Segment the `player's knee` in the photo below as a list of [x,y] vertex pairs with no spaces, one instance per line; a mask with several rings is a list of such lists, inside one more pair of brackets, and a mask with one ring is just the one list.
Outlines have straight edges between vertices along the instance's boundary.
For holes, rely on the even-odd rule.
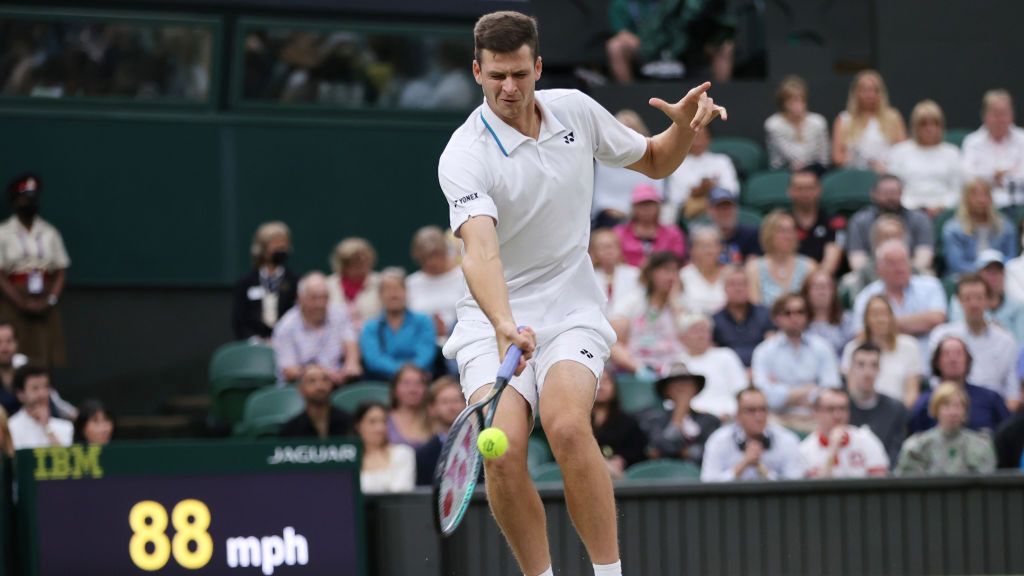
[[544,422],[544,430],[553,451],[557,454],[571,454],[585,446],[593,435],[590,423],[588,420],[575,417],[570,414],[562,414]]
[[521,442],[510,442],[508,449],[501,457],[484,461],[485,473],[490,477],[503,479],[513,478],[524,475],[528,477],[528,471],[526,454],[525,441]]

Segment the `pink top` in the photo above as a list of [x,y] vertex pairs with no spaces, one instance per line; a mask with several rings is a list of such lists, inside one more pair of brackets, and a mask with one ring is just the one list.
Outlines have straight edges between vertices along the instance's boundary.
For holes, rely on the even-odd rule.
[[613,229],[620,241],[624,262],[632,266],[641,267],[647,256],[654,252],[667,251],[674,253],[682,263],[686,252],[685,240],[682,232],[678,226],[672,225],[659,225],[657,234],[653,242],[639,239],[634,233],[632,222],[627,222],[617,226]]

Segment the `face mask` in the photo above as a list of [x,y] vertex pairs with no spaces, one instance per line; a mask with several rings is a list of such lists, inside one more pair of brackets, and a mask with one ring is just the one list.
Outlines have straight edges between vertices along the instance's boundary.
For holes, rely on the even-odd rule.
[[277,266],[282,266],[286,264],[290,254],[286,251],[278,251],[271,254],[271,263]]
[[35,203],[30,203],[28,204],[21,205],[15,208],[15,212],[19,218],[24,219],[33,219],[37,215],[38,211],[38,205]]

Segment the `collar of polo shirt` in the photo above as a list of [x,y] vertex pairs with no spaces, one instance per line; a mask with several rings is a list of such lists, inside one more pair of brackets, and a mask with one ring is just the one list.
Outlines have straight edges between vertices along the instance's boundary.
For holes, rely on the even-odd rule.
[[[485,100],[481,110],[480,116],[486,130],[498,145],[503,154],[507,157],[522,144],[531,139],[508,124],[494,113]],[[560,121],[535,97],[535,102],[541,112],[542,121],[537,142],[542,143],[551,138],[569,132],[568,128],[564,127]]]

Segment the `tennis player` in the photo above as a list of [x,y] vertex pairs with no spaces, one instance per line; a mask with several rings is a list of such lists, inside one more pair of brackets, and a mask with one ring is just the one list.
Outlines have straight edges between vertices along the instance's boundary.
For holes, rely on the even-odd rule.
[[[564,477],[570,514],[599,576],[621,576],[614,500],[611,481],[591,428],[590,413],[601,372],[616,336],[602,313],[604,298],[588,258],[589,218],[593,193],[593,161],[629,168],[658,179],[675,172],[687,154],[695,133],[726,111],[705,94],[711,84],[699,85],[674,104],[651,98],[650,103],[673,120],[669,129],[649,139],[626,127],[592,99],[576,90],[534,90],[542,72],[535,19],[516,12],[497,12],[482,16],[475,26],[474,77],[484,92],[484,101],[454,133],[439,161],[439,179],[450,208],[450,226],[464,242],[463,270],[471,293],[458,304],[458,322],[443,352],[458,362],[465,396],[473,403],[487,394],[507,346],[517,344],[525,355],[499,404],[493,423],[507,434],[510,448],[503,457],[485,463],[488,503],[526,576],[552,576],[544,511],[527,469],[527,441],[537,412]],[[531,327],[518,332],[517,324]]]

